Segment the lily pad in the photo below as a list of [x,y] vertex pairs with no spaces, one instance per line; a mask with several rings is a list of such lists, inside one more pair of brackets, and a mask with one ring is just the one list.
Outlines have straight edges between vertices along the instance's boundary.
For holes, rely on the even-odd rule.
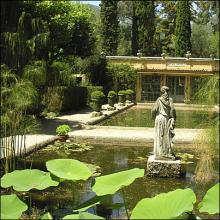
[[193,210],[193,205],[196,201],[196,197],[194,193],[191,189],[187,188],[189,189],[179,189],[166,193],[162,193],[152,198],[147,198],[140,200],[133,210],[130,219],[168,219],[175,218],[179,216],[183,213],[185,212],[189,212]]
[[36,189],[41,190],[45,189],[51,186],[56,186],[60,183],[59,182],[52,180],[49,172],[45,172],[37,169],[27,169],[23,170],[16,170],[10,173],[5,174],[1,179],[1,187],[5,188],[10,187],[12,186],[14,190],[19,191],[28,191],[32,189]]
[[212,187],[208,190],[202,201],[199,205],[200,209],[198,210],[201,212],[206,212],[210,214],[215,214],[219,213],[219,183],[218,183]]
[[1,219],[19,219],[21,217],[22,213],[28,209],[28,206],[18,198],[16,194],[11,194],[13,195],[5,195],[1,196]]
[[71,180],[75,181],[80,180],[87,180],[92,174],[92,172],[84,163],[77,160],[69,159],[54,159],[56,160],[51,160],[46,162],[46,166],[48,170],[49,171],[56,176],[63,179]]
[[43,214],[40,219],[45,220],[52,220],[53,219],[50,213],[48,212],[44,214]]
[[144,169],[135,168],[133,169],[132,169],[115,173],[108,175],[97,177],[95,179],[95,183],[93,187],[92,188],[95,193],[96,191],[96,195],[100,196],[103,195],[113,194],[120,189],[125,186],[127,186],[131,184],[136,178],[139,178],[144,176]]
[[91,219],[99,220],[103,220],[105,218],[96,215],[90,214],[92,213],[83,212],[78,213],[80,214],[74,214],[65,216],[63,219],[80,219],[84,220],[82,219],[86,220]]

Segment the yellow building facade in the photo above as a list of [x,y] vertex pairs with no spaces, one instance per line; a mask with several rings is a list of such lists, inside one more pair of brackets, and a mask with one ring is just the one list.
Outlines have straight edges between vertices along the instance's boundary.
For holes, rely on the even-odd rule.
[[136,97],[136,102],[146,102],[155,101],[160,95],[160,90],[161,86],[166,85],[170,88],[170,94],[175,102],[181,102],[190,103],[190,102],[198,84],[199,79],[202,77],[217,75],[219,76],[219,59],[203,58],[187,58],[165,57],[167,58],[159,57],[143,57],[121,56],[106,56],[108,63],[121,64],[127,64],[131,66],[137,70]]

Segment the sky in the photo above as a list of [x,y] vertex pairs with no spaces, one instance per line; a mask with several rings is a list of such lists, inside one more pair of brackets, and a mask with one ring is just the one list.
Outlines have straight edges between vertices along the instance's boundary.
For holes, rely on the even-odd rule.
[[102,2],[100,1],[92,1],[94,0],[88,1],[84,0],[80,0],[81,3],[87,3],[85,4],[90,3],[88,4],[99,6],[99,4]]

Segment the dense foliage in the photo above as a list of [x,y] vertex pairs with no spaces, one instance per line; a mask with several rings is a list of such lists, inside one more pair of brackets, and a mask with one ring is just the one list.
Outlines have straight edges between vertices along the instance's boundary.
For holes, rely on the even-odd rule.
[[176,18],[175,37],[175,55],[180,57],[184,57],[187,52],[187,51],[191,51],[191,44],[190,40],[191,36],[191,27],[190,23],[191,19],[191,15],[189,1],[187,0],[185,1],[178,1],[176,7],[176,13],[177,11]]
[[133,68],[126,64],[108,64],[108,66],[107,67],[109,76],[111,76],[112,82],[112,86],[115,91],[124,90],[129,88],[133,90],[135,90],[136,80],[137,75],[137,71]]
[[102,46],[102,51],[106,53],[106,55],[115,55],[117,54],[118,40],[119,24],[117,10],[117,1],[111,0],[108,1],[102,0],[100,5],[101,9],[100,13],[101,23]]
[[138,22],[138,45],[139,45],[138,49],[140,49],[143,55],[146,56],[152,56],[153,54],[153,41],[155,30],[155,10],[154,1],[137,1],[135,10],[136,10],[135,15],[137,16]]

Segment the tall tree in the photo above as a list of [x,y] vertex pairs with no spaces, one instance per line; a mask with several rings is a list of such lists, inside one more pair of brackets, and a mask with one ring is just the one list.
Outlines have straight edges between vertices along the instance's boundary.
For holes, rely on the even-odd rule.
[[132,28],[131,43],[132,55],[135,55],[136,57],[138,50],[138,19],[136,13],[136,1],[132,1]]
[[135,10],[137,18],[138,18],[138,40],[139,48],[143,54],[143,55],[150,56],[148,55],[153,55],[153,41],[155,30],[155,10],[154,1],[136,1],[136,10]]
[[107,0],[109,1],[103,0],[102,0],[100,5],[101,7],[100,15],[101,19],[101,23],[102,43],[102,50],[108,55],[116,55],[117,51],[118,43],[119,25],[117,7],[117,1],[113,0]]
[[191,44],[190,40],[191,36],[191,28],[190,24],[191,18],[190,5],[188,0],[184,0],[186,1],[178,1],[176,7],[176,18],[175,37],[175,55],[183,57],[186,53],[187,51],[191,51]]

